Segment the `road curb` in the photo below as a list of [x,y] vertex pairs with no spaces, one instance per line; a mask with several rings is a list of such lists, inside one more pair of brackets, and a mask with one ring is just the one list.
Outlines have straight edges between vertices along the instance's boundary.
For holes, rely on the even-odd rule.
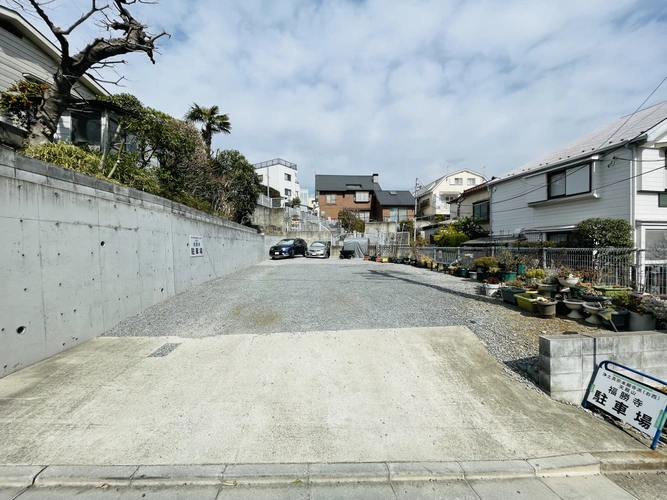
[[46,466],[0,465],[0,487],[45,487],[68,486],[92,487],[117,486],[121,487],[170,486],[186,484],[215,485],[226,487],[261,484],[281,484],[300,483],[311,484],[368,483],[389,483],[455,480],[473,480],[596,475],[607,472],[667,469],[667,457],[657,452],[638,453],[584,453],[524,460],[425,462],[327,463],[259,464],[162,465],[100,466],[70,466],[54,465]]

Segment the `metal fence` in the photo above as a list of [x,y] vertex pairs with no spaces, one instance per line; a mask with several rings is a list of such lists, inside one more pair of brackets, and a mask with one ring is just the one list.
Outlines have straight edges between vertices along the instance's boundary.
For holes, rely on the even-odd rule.
[[616,285],[632,287],[636,290],[656,294],[667,294],[667,249],[619,249],[609,248],[591,249],[569,248],[460,247],[413,247],[406,245],[376,245],[376,256],[403,259],[417,260],[422,256],[426,256],[437,263],[446,266],[453,264],[464,267],[473,268],[475,260],[480,257],[493,256],[501,261],[510,260],[524,263],[526,269],[541,269],[555,272],[562,267],[567,267],[595,285]]
[[373,232],[371,233],[350,233],[334,234],[332,237],[332,244],[335,245],[342,246],[345,239],[349,237],[364,237],[369,239],[369,248],[388,247],[386,248],[401,247],[405,247],[410,248],[408,244],[410,237],[410,232]]

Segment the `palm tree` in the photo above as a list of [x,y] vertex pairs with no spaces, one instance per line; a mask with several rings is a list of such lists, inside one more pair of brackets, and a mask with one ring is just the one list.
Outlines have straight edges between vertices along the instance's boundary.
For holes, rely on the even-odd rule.
[[201,129],[202,137],[206,146],[208,155],[210,156],[212,136],[214,134],[222,132],[230,135],[232,127],[227,114],[219,114],[219,108],[216,104],[210,108],[201,107],[194,102],[184,119],[189,122],[203,124]]

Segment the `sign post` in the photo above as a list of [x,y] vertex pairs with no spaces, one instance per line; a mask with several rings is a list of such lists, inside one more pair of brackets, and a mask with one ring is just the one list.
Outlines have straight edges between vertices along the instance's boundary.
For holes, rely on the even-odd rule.
[[655,450],[667,417],[667,394],[647,385],[632,379],[613,370],[610,366],[616,366],[663,384],[667,385],[660,380],[638,371],[611,361],[604,361],[599,364],[593,380],[588,389],[583,405],[585,408],[588,403],[593,404],[606,413],[623,421],[654,439],[650,448]]

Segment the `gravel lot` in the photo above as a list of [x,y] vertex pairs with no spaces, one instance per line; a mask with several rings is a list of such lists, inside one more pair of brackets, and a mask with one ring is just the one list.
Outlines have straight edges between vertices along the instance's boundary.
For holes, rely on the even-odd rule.
[[538,338],[541,333],[558,334],[568,331],[583,333],[600,331],[583,323],[561,318],[545,320],[503,302],[498,298],[485,297],[478,282],[406,265],[353,260],[296,258],[292,260],[267,261],[238,273],[209,282],[170,298],[140,314],[127,319],[105,334],[109,336],[161,336],[202,337],[218,335],[417,327],[467,325],[484,343],[490,354],[520,375],[536,380],[537,372]]

